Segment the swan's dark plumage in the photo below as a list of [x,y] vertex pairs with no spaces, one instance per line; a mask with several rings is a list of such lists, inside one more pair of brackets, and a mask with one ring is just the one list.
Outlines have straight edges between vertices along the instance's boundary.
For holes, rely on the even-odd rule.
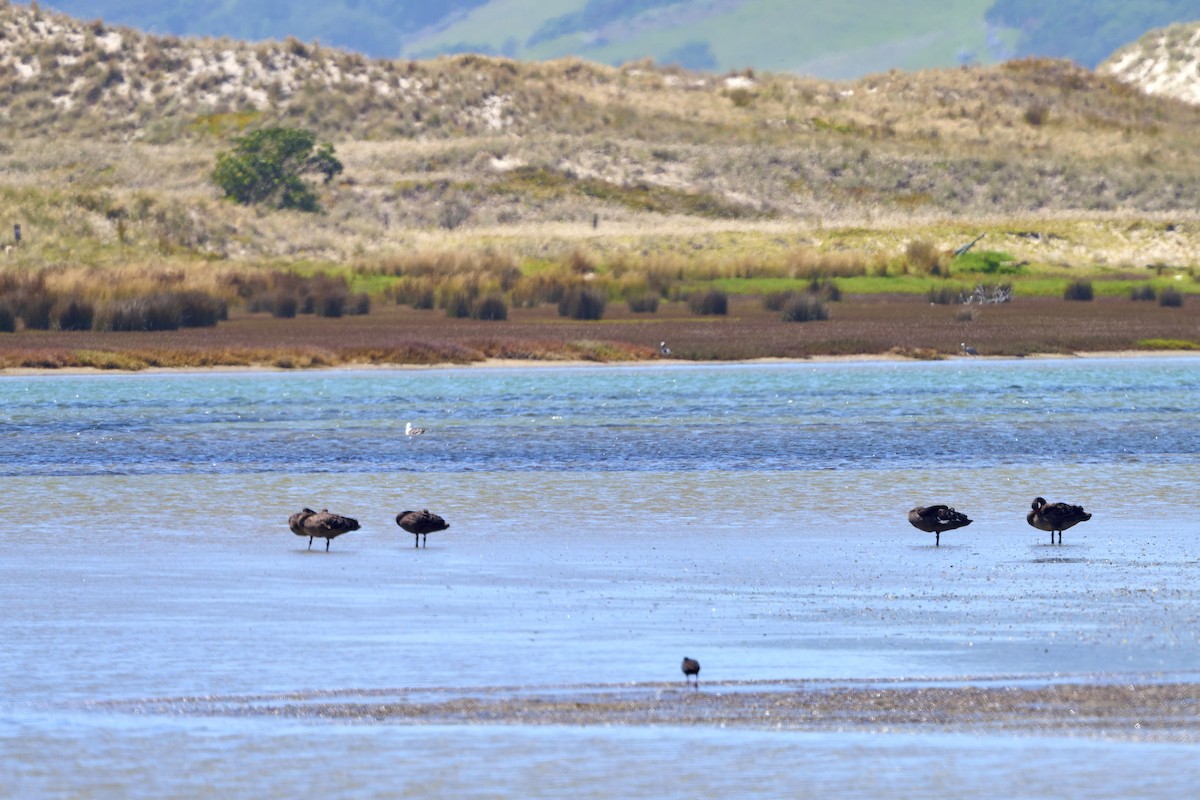
[[908,520],[915,527],[922,531],[935,533],[935,546],[940,546],[940,533],[969,525],[972,521],[965,514],[945,505],[933,505],[929,506],[912,508],[908,513]]
[[396,517],[396,524],[406,531],[414,534],[416,538],[414,546],[418,546],[422,542],[422,537],[427,537],[428,532],[435,532],[444,530],[450,527],[442,517],[427,510],[420,511],[402,511]]
[[359,529],[360,525],[355,519],[336,514],[330,513],[327,509],[317,512],[309,508],[305,508],[300,512],[289,516],[289,526],[293,533],[299,536],[309,536],[309,550],[314,537],[327,538],[326,551],[328,551],[331,540],[345,533]]
[[695,682],[698,687],[700,665],[697,660],[685,656],[682,660],[681,669],[685,677],[685,682],[690,683],[693,676],[695,677]]
[[1077,524],[1091,519],[1092,514],[1084,510],[1082,506],[1059,502],[1049,504],[1043,497],[1036,497],[1031,504],[1031,510],[1027,515],[1027,521],[1031,526],[1051,533],[1051,544],[1055,539],[1054,533],[1058,532],[1058,544],[1062,544],[1062,531],[1072,527]]

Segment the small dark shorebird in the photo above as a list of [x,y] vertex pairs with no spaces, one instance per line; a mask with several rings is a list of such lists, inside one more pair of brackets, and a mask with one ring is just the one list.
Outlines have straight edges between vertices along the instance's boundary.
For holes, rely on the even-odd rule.
[[695,686],[698,688],[700,664],[697,660],[685,656],[682,660],[681,669],[685,677],[685,683],[690,685],[693,675],[695,678]]
[[441,531],[450,527],[442,517],[427,510],[421,511],[404,511],[396,516],[396,524],[406,531],[413,534],[415,538],[414,547],[419,546],[423,537],[427,546],[427,533]]
[[361,527],[357,520],[344,516],[330,513],[327,509],[318,512],[305,507],[301,512],[289,516],[289,527],[294,534],[309,537],[309,551],[314,537],[327,538],[326,550],[328,553],[331,540],[345,533],[357,530]]
[[1056,531],[1058,535],[1058,544],[1062,545],[1062,532],[1067,529],[1077,524],[1091,519],[1092,514],[1087,512],[1080,506],[1060,502],[1048,503],[1043,497],[1036,497],[1031,504],[1032,509],[1027,515],[1027,521],[1031,526],[1051,533],[1051,544],[1054,544]]
[[915,527],[922,531],[935,533],[935,546],[940,546],[940,533],[969,525],[972,521],[965,514],[945,505],[933,505],[926,507],[918,507],[911,509],[908,513],[908,520]]

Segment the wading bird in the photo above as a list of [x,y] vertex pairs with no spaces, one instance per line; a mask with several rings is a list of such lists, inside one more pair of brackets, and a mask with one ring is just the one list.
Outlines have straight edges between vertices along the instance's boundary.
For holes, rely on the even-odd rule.
[[972,356],[977,356],[978,352],[975,347],[970,346],[965,343],[961,343],[960,347],[965,354]]
[[660,343],[660,355],[665,356],[671,356],[671,349],[667,346],[665,340]]
[[1067,529],[1077,524],[1091,519],[1092,514],[1087,512],[1080,506],[1060,502],[1048,503],[1043,497],[1036,497],[1031,504],[1032,509],[1027,515],[1027,521],[1031,526],[1051,533],[1051,544],[1054,544],[1056,531],[1058,535],[1058,544],[1062,545],[1062,532]]
[[695,685],[698,687],[700,664],[697,660],[685,656],[682,660],[681,669],[685,677],[685,683],[690,684],[693,676],[695,677]]
[[405,433],[408,436],[415,436],[423,434],[426,432],[426,428],[417,427],[413,426],[411,422],[406,422]]
[[427,510],[420,511],[404,511],[396,516],[396,524],[406,531],[413,534],[415,538],[414,547],[418,546],[422,542],[423,536],[427,547],[427,533],[441,531],[450,527],[442,517]]
[[969,525],[972,521],[965,514],[945,505],[933,505],[926,507],[918,507],[911,509],[908,513],[908,520],[915,527],[922,531],[935,533],[935,546],[940,546],[940,533]]
[[326,550],[328,553],[331,540],[347,532],[358,530],[361,525],[354,519],[336,514],[329,513],[327,509],[318,513],[311,509],[305,508],[300,512],[289,516],[289,526],[292,532],[299,536],[309,536],[309,550],[314,537],[327,538]]

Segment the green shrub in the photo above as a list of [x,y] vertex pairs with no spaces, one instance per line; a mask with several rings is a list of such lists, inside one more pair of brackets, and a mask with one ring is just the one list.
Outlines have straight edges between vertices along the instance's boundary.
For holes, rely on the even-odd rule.
[[597,320],[602,319],[606,303],[606,297],[602,292],[581,287],[575,287],[567,292],[558,305],[559,316],[566,316],[578,320]]
[[1157,297],[1155,289],[1149,283],[1131,288],[1130,293],[1131,300],[1138,301],[1154,301]]
[[718,289],[712,289],[705,292],[691,295],[688,302],[689,309],[693,314],[702,315],[726,315],[728,311],[728,296],[725,292]]
[[344,168],[335,155],[331,144],[316,145],[315,135],[307,130],[276,127],[255,131],[235,141],[233,151],[219,153],[212,178],[228,198],[243,204],[268,204],[278,208],[313,212],[320,209],[316,193],[300,176],[305,173],[322,173],[326,184]]
[[0,332],[13,333],[16,329],[16,316],[7,301],[0,303]]
[[1093,287],[1090,281],[1081,280],[1075,281],[1068,285],[1064,291],[1064,299],[1070,301],[1092,301],[1094,296]]
[[781,319],[786,322],[795,322],[818,321],[828,319],[828,311],[824,303],[817,297],[807,294],[802,294],[794,296],[781,311]]

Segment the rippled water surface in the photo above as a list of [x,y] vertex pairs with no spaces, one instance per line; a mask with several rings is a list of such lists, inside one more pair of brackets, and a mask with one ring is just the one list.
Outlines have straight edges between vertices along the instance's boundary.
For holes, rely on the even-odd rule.
[[[738,681],[910,679],[1189,679],[1200,663],[1196,478],[1200,464],[1200,359],[904,363],[0,377],[0,469],[7,526],[0,561],[0,796],[516,796],[770,796],[828,792],[841,796],[1178,796],[1199,777],[1186,744],[1029,731],[1029,735],[651,727],[418,726],[150,712],[154,699],[422,689],[486,695],[515,688],[680,684],[683,654],[701,659],[703,691],[727,691]],[[356,516],[363,528],[333,541],[330,552],[288,532],[286,516],[306,505]],[[1096,515],[1055,546],[1023,520],[1032,497],[1081,503]],[[908,507],[948,501],[977,521],[934,542],[905,522]],[[430,507],[452,523],[419,551],[392,520],[399,510]],[[423,437],[405,437],[406,421],[429,428]]]

